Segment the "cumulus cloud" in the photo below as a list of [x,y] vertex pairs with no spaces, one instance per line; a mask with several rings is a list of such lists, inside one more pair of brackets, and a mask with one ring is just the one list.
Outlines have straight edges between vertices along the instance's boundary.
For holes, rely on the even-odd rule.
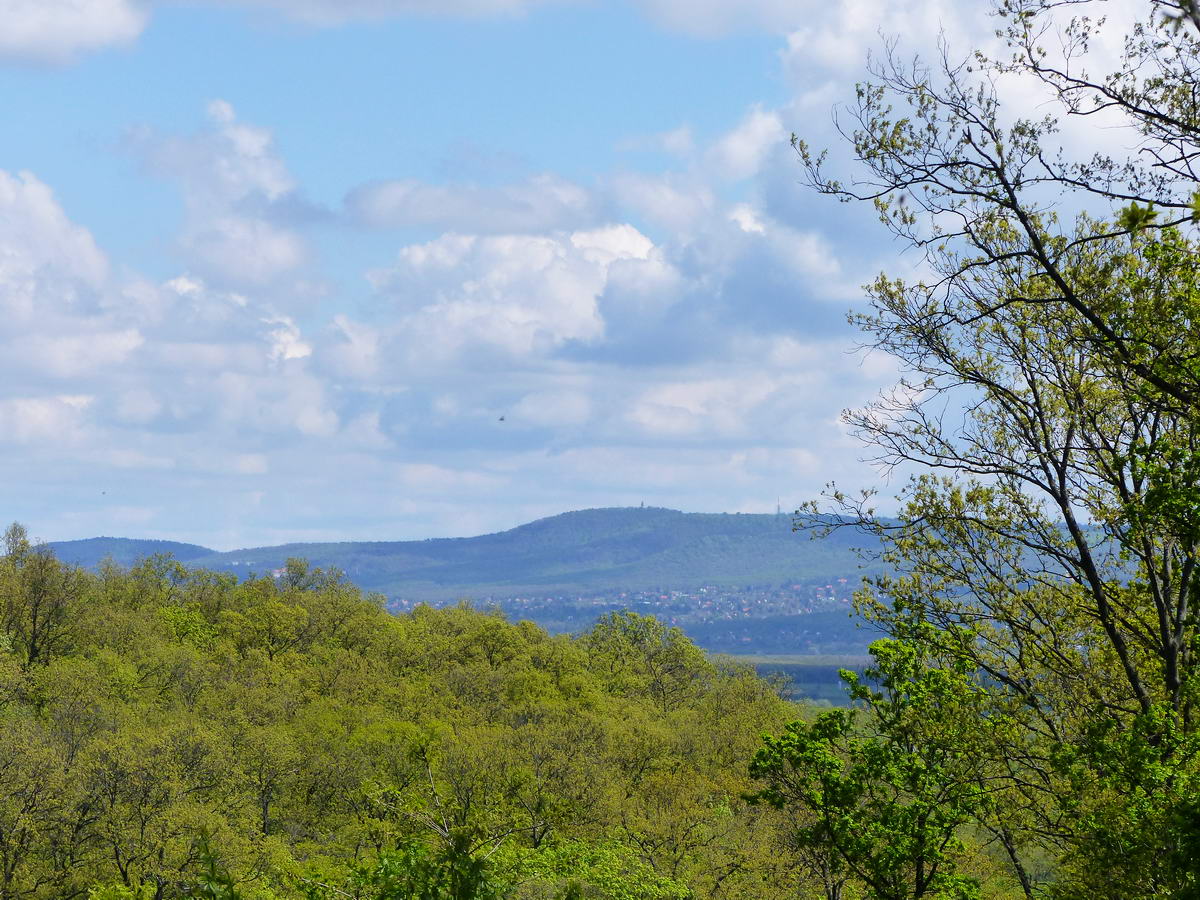
[[782,144],[787,141],[788,136],[777,112],[754,107],[737,126],[719,139],[709,151],[714,171],[728,178],[741,179],[755,175],[766,158]]
[[153,172],[176,181],[182,189],[186,209],[184,227],[177,243],[185,260],[197,273],[230,285],[262,286],[298,272],[308,260],[309,248],[296,229],[289,226],[288,217],[301,202],[296,196],[296,184],[275,148],[270,130],[240,121],[229,102],[214,99],[208,106],[209,127],[195,135],[163,137],[143,130],[130,136],[131,146]]
[[610,340],[620,341],[622,329],[635,328],[660,323],[665,313],[678,302],[689,287],[688,280],[669,258],[662,247],[653,247],[644,254],[616,259],[608,266],[606,284],[600,299],[600,308]]
[[783,58],[785,68],[799,79],[810,78],[813,71],[824,71],[829,78],[864,71],[868,51],[879,47],[881,34],[903,36],[908,51],[919,50],[926,55],[936,51],[936,41],[942,36],[964,56],[977,47],[987,46],[994,41],[995,22],[979,11],[947,0],[840,0],[808,8],[802,21],[794,22],[789,32]]
[[62,210],[51,189],[30,172],[11,174],[0,170],[0,282],[4,287],[0,300],[6,319],[23,322],[43,313],[47,307],[82,310],[95,307],[108,275],[108,261],[88,231],[70,222]]
[[594,230],[536,236],[509,235],[492,237],[447,235],[430,242],[403,248],[395,265],[371,274],[376,289],[393,300],[401,316],[396,331],[404,336],[409,360],[453,361],[470,352],[494,352],[509,356],[541,354],[568,341],[593,341],[603,336],[604,326],[596,301],[605,288],[609,267],[620,260],[647,259],[654,245],[631,225],[621,225]]
[[52,439],[57,446],[87,440],[116,459],[169,458],[160,448],[105,447],[117,429],[134,429],[153,443],[171,432],[209,427],[224,420],[241,433],[286,433],[305,436],[331,434],[340,422],[325,400],[325,387],[296,369],[312,354],[312,346],[291,317],[252,297],[213,288],[196,276],[181,276],[159,284],[116,273],[87,230],[69,220],[49,188],[33,175],[0,172],[0,294],[6,313],[0,320],[0,431],[8,440],[27,445]]

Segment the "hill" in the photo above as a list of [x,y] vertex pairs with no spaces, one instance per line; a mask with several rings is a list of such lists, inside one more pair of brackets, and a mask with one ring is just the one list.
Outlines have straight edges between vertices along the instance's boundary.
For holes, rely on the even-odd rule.
[[794,532],[788,515],[698,514],[659,508],[610,508],[567,512],[501,532],[466,538],[392,542],[301,543],[218,552],[189,544],[104,538],[51,545],[63,560],[91,567],[108,555],[125,566],[149,554],[169,552],[188,565],[245,576],[269,574],[284,567],[289,558],[302,557],[316,567],[340,569],[361,589],[383,594],[394,611],[404,611],[419,603],[441,605],[462,599],[499,606],[512,619],[529,619],[554,632],[581,632],[603,614],[629,608],[679,626],[706,649],[736,653],[861,653],[874,634],[847,615],[849,596],[859,583],[863,563],[853,548],[867,539],[847,529],[815,541]]
[[153,553],[168,552],[191,565],[239,573],[266,573],[282,567],[290,557],[303,557],[315,566],[339,568],[361,588],[412,601],[442,602],[460,598],[491,599],[665,589],[684,590],[709,585],[732,587],[772,586],[792,581],[828,580],[856,573],[861,563],[851,548],[864,537],[843,531],[816,542],[794,533],[787,515],[697,514],[659,508],[611,508],[576,511],[542,519],[502,532],[473,537],[394,542],[299,543],[218,553],[195,545],[106,538],[50,544],[61,559],[90,567],[109,555],[122,564]]
[[161,540],[98,537],[80,540],[53,542],[48,545],[59,559],[70,564],[93,567],[108,557],[121,566],[129,566],[141,560],[157,554],[169,554],[180,561],[189,563],[197,558],[211,556],[215,551],[199,545]]

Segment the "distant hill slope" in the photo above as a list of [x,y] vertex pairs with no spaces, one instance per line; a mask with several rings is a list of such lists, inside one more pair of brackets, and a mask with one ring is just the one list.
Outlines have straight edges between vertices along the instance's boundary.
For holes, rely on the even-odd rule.
[[304,557],[318,567],[337,567],[362,588],[405,599],[434,601],[470,598],[597,593],[663,587],[682,589],[704,585],[752,586],[853,575],[861,563],[851,548],[867,540],[860,534],[843,531],[817,542],[792,532],[789,515],[690,514],[663,508],[611,508],[568,512],[498,533],[466,538],[395,542],[304,543],[217,553],[193,545],[99,539],[51,544],[63,559],[91,566],[110,553],[117,562],[133,561],[128,554],[170,552],[188,564],[244,574],[268,572],[283,566],[288,557]]
[[80,540],[53,542],[48,545],[60,560],[76,565],[91,567],[108,557],[122,566],[129,566],[142,559],[158,554],[170,554],[182,562],[190,562],[196,558],[210,556],[215,553],[212,549],[197,545],[172,541],[103,537]]

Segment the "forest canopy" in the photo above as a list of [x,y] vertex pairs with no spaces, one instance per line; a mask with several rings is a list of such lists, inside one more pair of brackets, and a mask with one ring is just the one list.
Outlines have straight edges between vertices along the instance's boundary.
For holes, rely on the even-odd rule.
[[712,661],[675,629],[633,614],[612,614],[578,637],[552,637],[534,626],[463,606],[394,616],[338,575],[293,560],[281,576],[239,580],[155,556],[128,570],[112,565],[93,573],[61,563],[11,527],[0,568],[0,897],[113,900],[189,897],[265,898],[554,897],[647,898],[793,896],[803,875],[786,853],[786,817],[742,799],[752,785],[745,767],[759,732],[778,728],[797,711],[747,668]]

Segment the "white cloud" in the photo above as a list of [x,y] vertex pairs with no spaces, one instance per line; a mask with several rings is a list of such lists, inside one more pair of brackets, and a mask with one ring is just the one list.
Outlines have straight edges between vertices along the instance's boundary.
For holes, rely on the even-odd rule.
[[[236,435],[285,435],[325,438],[337,432],[341,419],[326,399],[326,387],[303,371],[314,348],[294,319],[254,296],[212,289],[202,278],[187,274],[156,284],[145,279],[115,274],[89,232],[68,219],[49,188],[32,175],[0,172],[0,300],[5,305],[0,330],[0,440],[62,456],[71,446],[89,447],[83,466],[136,467],[137,461],[180,458],[193,441],[230,444],[221,434],[223,426]],[[143,446],[127,446],[130,434]]]
[[327,367],[334,377],[342,379],[365,380],[372,378],[379,370],[381,336],[378,330],[364,323],[356,322],[344,314],[339,314],[334,317],[331,327],[329,339],[322,348],[318,357],[319,362]]
[[58,63],[68,62],[85,52],[109,46],[128,44],[138,37],[146,24],[147,14],[143,4],[134,0],[3,0],[0,4],[0,59]]
[[712,186],[697,177],[668,172],[661,175],[650,175],[639,173],[621,173],[612,179],[611,190],[619,207],[643,217],[676,233],[689,234],[710,215],[717,204]]
[[735,204],[728,216],[752,240],[761,240],[769,247],[779,271],[792,273],[797,277],[821,286],[823,298],[841,300],[860,298],[862,293],[856,281],[846,281],[842,266],[835,251],[820,232],[813,230],[802,231],[777,221],[751,204]]
[[[174,0],[0,0],[0,60],[61,64],[71,62],[87,52],[127,45],[136,40],[147,26],[152,5],[166,5]],[[521,15],[538,6],[564,0],[207,0],[209,5],[272,10],[285,18],[315,26],[333,26],[356,21],[373,21],[409,16],[472,18]]]
[[269,352],[271,359],[277,362],[296,359],[302,359],[312,354],[312,346],[301,338],[301,331],[292,319],[285,316],[272,315],[263,318],[263,323],[274,327],[268,334],[271,344]]
[[[848,0],[826,5],[779,0],[636,0],[635,6],[650,19],[674,31],[695,36],[714,37],[751,30],[793,35],[794,54],[809,56],[823,65],[841,69],[862,64],[862,49],[871,44],[880,30],[887,33],[933,35],[944,24],[982,17],[957,11],[948,0],[885,2],[881,0]],[[169,4],[174,0],[1,0],[0,9],[6,25],[0,32],[0,59],[58,63],[68,62],[87,52],[131,43],[145,30],[152,6]],[[283,18],[318,27],[410,17],[488,18],[522,16],[544,6],[567,5],[578,0],[196,0],[207,5],[271,11]],[[683,152],[685,142],[669,141],[668,152]],[[686,131],[665,133],[683,140]]]
[[630,420],[651,434],[671,435],[709,433],[727,435],[744,431],[746,422],[769,396],[780,389],[781,385],[762,372],[733,378],[715,379],[698,379],[660,384],[644,392],[630,412]]
[[[995,23],[986,10],[947,0],[840,0],[832,3],[811,5],[799,21],[792,21],[783,62],[800,84],[811,80],[813,71],[823,71],[827,77],[844,77],[848,74],[865,73],[868,53],[880,51],[882,34],[903,38],[905,57],[917,50],[929,61],[936,61],[937,41],[944,35],[954,53],[966,58],[974,49],[995,46]],[[848,96],[843,88],[843,100]]]
[[218,98],[208,104],[207,111],[213,130],[197,139],[176,146],[180,151],[181,174],[190,178],[189,187],[194,193],[193,202],[223,205],[239,201],[259,193],[268,200],[277,200],[294,189],[295,183],[275,151],[271,131],[239,121],[231,104]]
[[434,185],[411,179],[377,182],[358,187],[347,196],[346,205],[353,219],[373,227],[399,227],[420,226],[475,233],[505,233],[538,232],[579,227],[593,222],[597,216],[596,204],[590,192],[578,185],[551,174],[541,174],[516,184],[494,187],[467,185]]
[[93,397],[86,395],[52,395],[44,396],[9,397],[0,400],[0,440],[20,443],[55,442],[75,443],[81,439],[87,411],[94,401]]
[[145,131],[132,135],[131,143],[152,171],[180,182],[186,207],[184,227],[177,242],[184,257],[196,271],[227,284],[259,288],[301,271],[309,257],[309,248],[295,228],[288,226],[284,203],[294,199],[296,184],[275,148],[270,130],[240,121],[230,103],[217,99],[208,104],[209,128],[189,137],[160,137]]
[[182,462],[187,471],[194,473],[198,472],[221,476],[229,475],[240,476],[248,476],[263,475],[270,471],[270,461],[266,455],[259,453],[244,453],[221,451],[201,453],[188,453],[183,456]]
[[734,206],[729,214],[729,219],[737,224],[743,232],[754,234],[766,234],[766,228],[756,210],[750,204],[742,203]]
[[304,242],[293,232],[264,220],[235,215],[223,215],[191,226],[182,237],[180,243],[192,265],[212,276],[235,283],[264,284],[295,270],[305,262],[307,251]]
[[355,417],[346,424],[338,436],[338,441],[351,447],[377,451],[387,449],[392,446],[391,442],[383,433],[380,426],[380,414],[376,409]]
[[607,327],[634,322],[655,320],[678,301],[689,284],[679,270],[666,256],[662,248],[654,247],[643,256],[634,256],[614,260],[608,267],[606,287],[600,302],[601,312]]
[[298,436],[330,437],[337,432],[340,422],[338,414],[328,403],[325,385],[318,379],[300,371],[245,373],[226,371],[205,382],[207,389],[212,392],[211,405],[206,412],[231,428],[284,441],[293,440]]
[[107,258],[98,248],[89,232],[68,220],[49,187],[27,171],[14,175],[0,170],[0,287],[0,308],[10,323],[27,321],[36,315],[45,315],[48,308],[83,310],[93,307],[108,278],[109,268]]
[[69,378],[84,375],[125,363],[134,351],[144,343],[144,336],[137,329],[128,328],[119,330],[98,331],[71,335],[41,334],[19,340],[9,347],[9,353],[30,365],[58,378]]
[[601,265],[606,265],[620,259],[647,259],[654,246],[653,242],[631,225],[623,224],[594,230],[574,232],[570,237],[570,242],[576,249],[580,250],[589,261]]
[[393,299],[401,316],[396,330],[406,345],[407,359],[451,361],[474,350],[485,349],[511,356],[544,354],[567,341],[595,341],[603,335],[604,325],[596,301],[604,290],[609,267],[620,260],[645,259],[654,245],[632,226],[622,225],[594,230],[538,236],[511,235],[492,237],[448,235],[428,243],[404,247],[394,267],[373,273],[372,279],[378,291]]
[[734,179],[744,179],[757,174],[762,164],[769,154],[787,141],[788,135],[783,126],[778,113],[754,107],[736,127],[718,140],[709,152],[713,170],[721,176]]

